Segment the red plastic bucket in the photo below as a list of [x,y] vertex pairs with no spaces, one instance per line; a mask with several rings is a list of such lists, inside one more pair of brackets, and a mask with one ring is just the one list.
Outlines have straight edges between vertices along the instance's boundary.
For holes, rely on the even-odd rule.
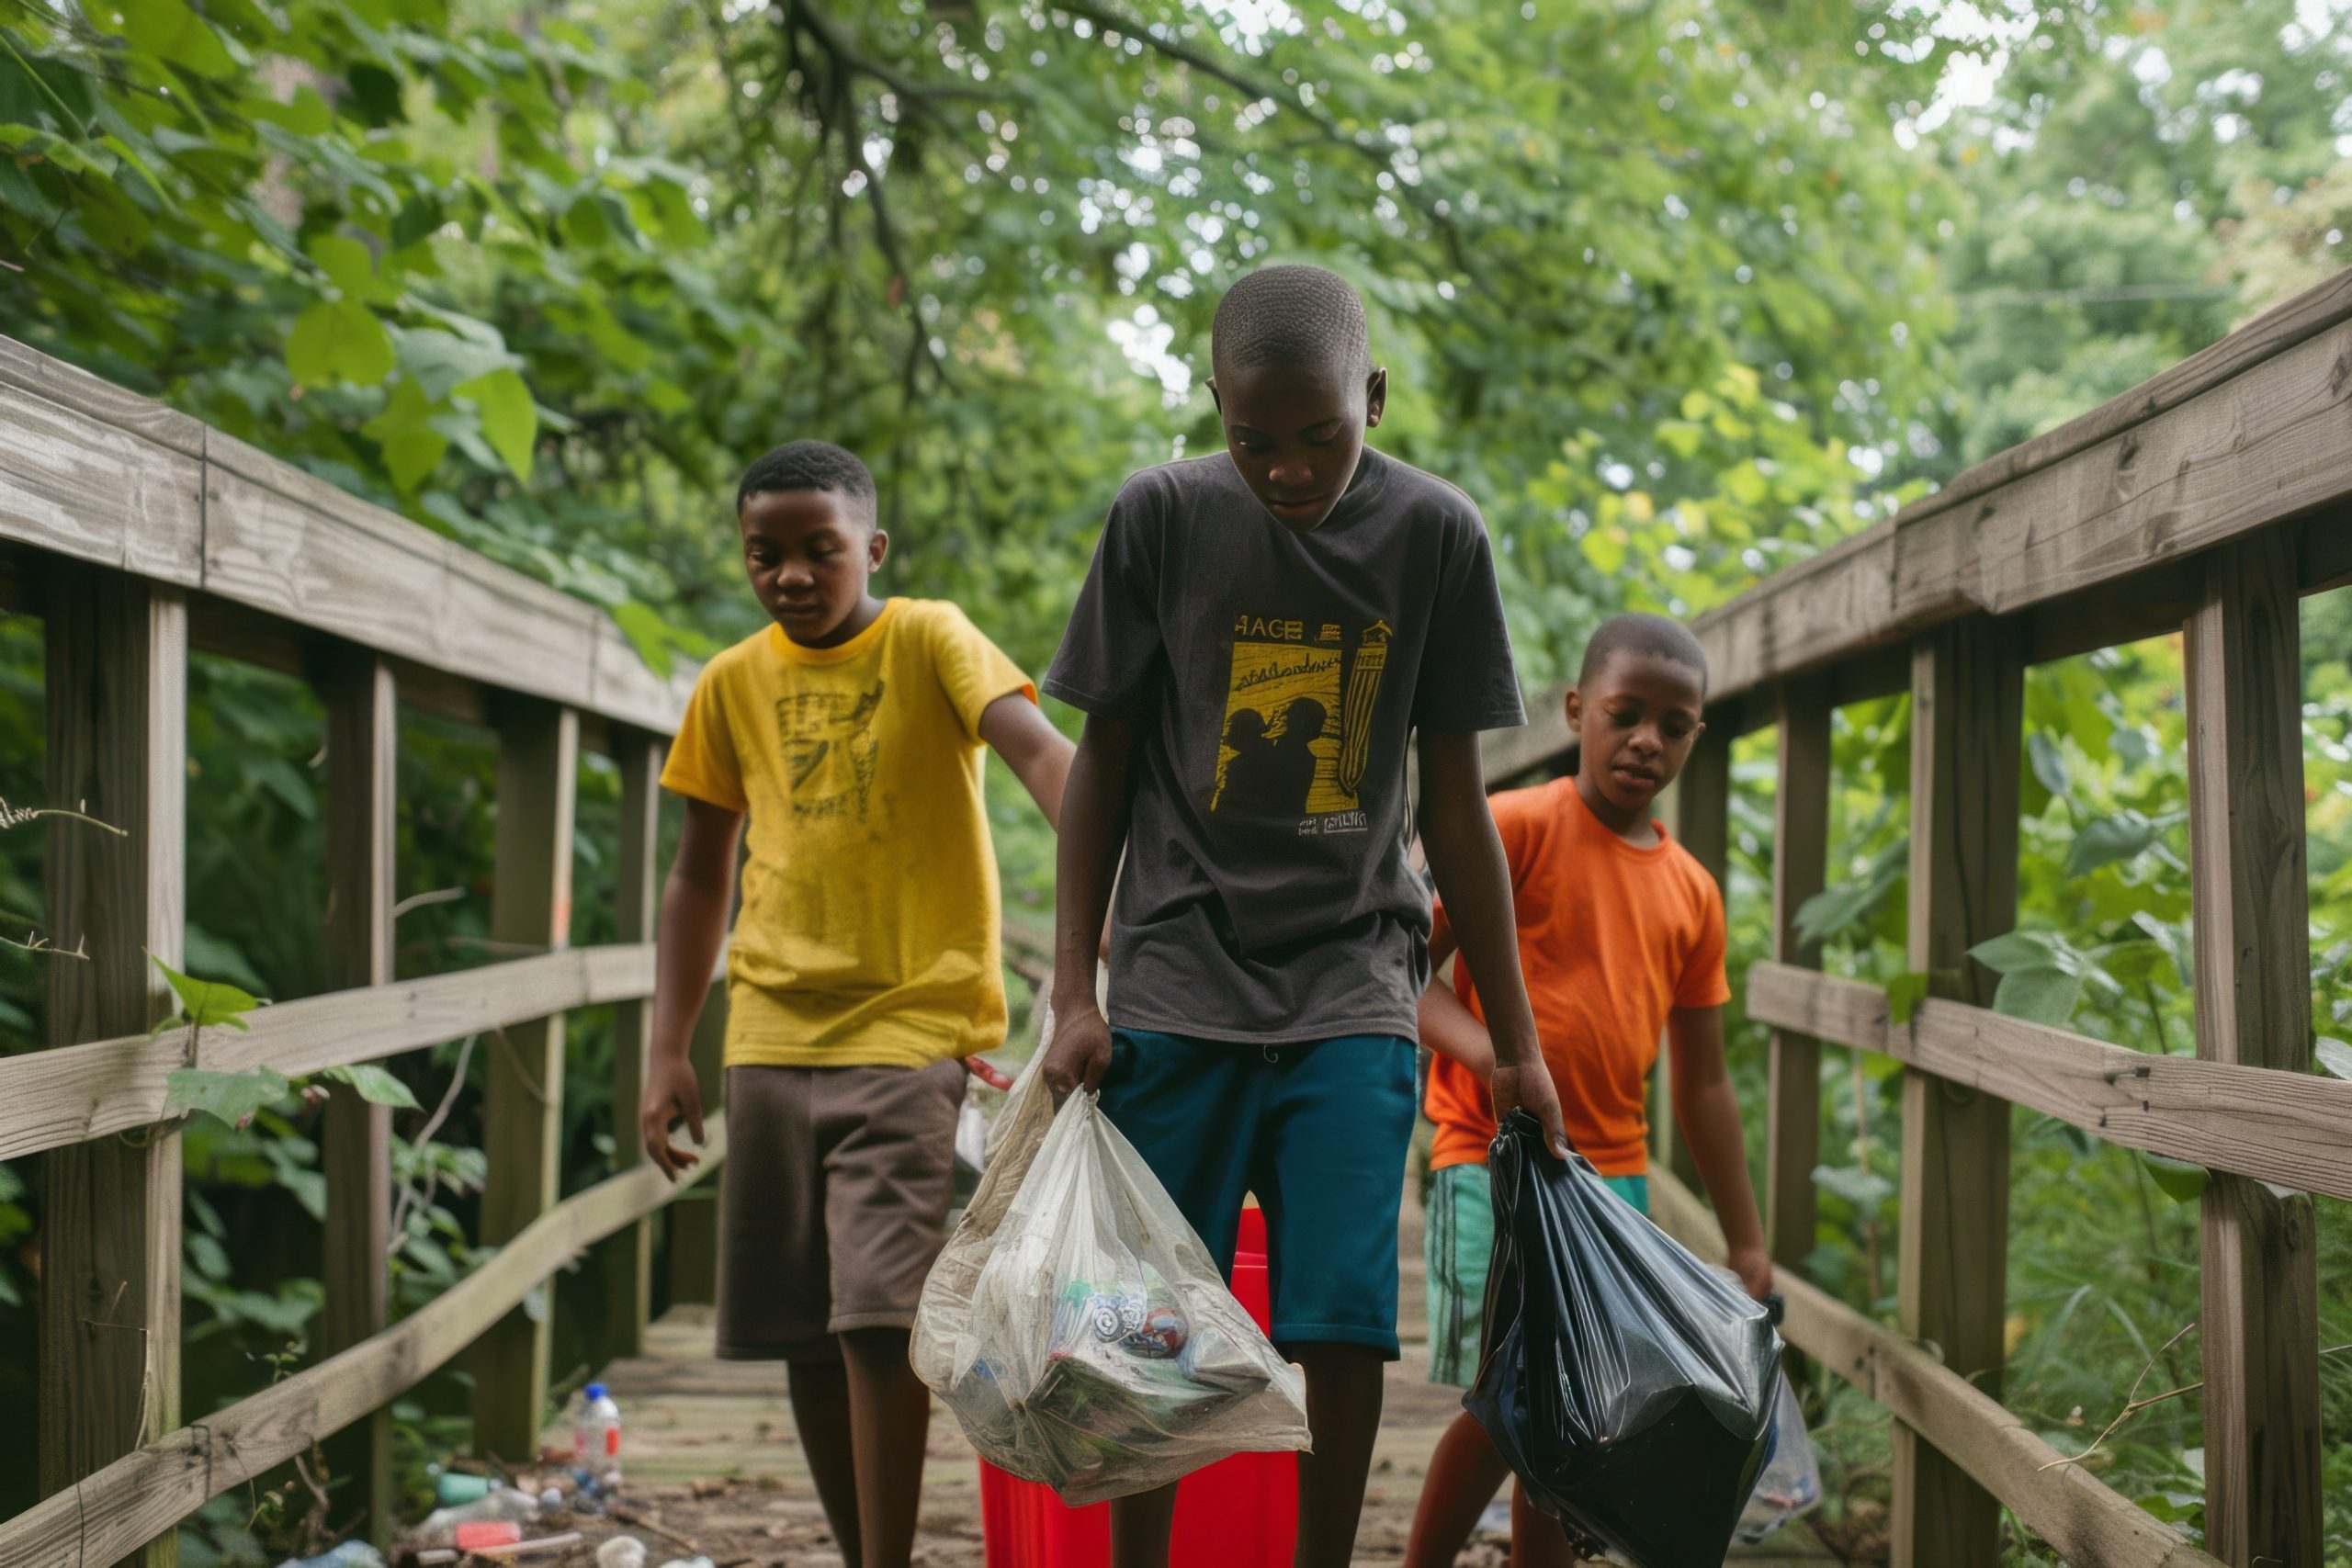
[[[1171,1568],[1286,1568],[1292,1560],[1296,1529],[1296,1468],[1293,1453],[1241,1453],[1189,1475],[1180,1483],[1171,1541]],[[985,1553],[989,1568],[1105,1568],[1109,1561],[1108,1504],[1069,1508],[1043,1484],[1021,1481],[981,1461],[980,1484]],[[1271,1310],[1263,1212],[1251,1206],[1242,1212],[1231,1288],[1261,1329],[1270,1328]]]

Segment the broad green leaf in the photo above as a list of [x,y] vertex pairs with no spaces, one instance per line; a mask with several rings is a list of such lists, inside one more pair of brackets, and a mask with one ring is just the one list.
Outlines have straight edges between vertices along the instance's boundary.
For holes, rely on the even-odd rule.
[[2028,737],[2028,751],[2033,776],[2054,796],[2064,797],[2069,795],[2071,784],[2063,750],[2055,739],[2046,731],[2036,729]]
[[1870,1211],[1894,1194],[1895,1187],[1884,1178],[1857,1167],[1834,1167],[1824,1165],[1815,1168],[1812,1176],[1816,1186],[1843,1199],[1859,1209]]
[[370,304],[387,303],[396,296],[397,290],[378,275],[375,255],[364,243],[343,234],[323,234],[314,237],[306,247],[311,257],[348,299]]
[[519,369],[522,359],[493,343],[483,343],[434,328],[394,329],[399,366],[429,402],[437,403],[462,383],[471,381],[502,369]]
[[1626,536],[1622,529],[1614,527],[1598,527],[1589,533],[1582,542],[1585,558],[1595,570],[1605,577],[1612,577],[1623,570],[1627,553]]
[[436,468],[447,452],[448,442],[430,423],[435,411],[412,374],[397,383],[382,412],[362,427],[362,433],[378,441],[386,467],[402,491],[413,491]]
[[2318,1064],[2325,1071],[2340,1078],[2352,1079],[2352,1046],[2341,1040],[2324,1036],[2316,1039],[2315,1054]]
[[233,1128],[244,1126],[261,1110],[286,1097],[292,1090],[289,1079],[271,1069],[258,1067],[236,1073],[191,1068],[174,1069],[167,1076],[166,1113],[207,1112]]
[[2160,1190],[2176,1201],[2187,1203],[2197,1201],[2208,1184],[2209,1173],[2206,1168],[2143,1151],[2140,1156],[2141,1161]]
[[2069,1021],[2083,987],[2083,977],[2052,967],[2019,968],[2003,974],[1994,998],[1994,1011],[2053,1027],[2064,1027]]
[[261,1004],[261,999],[233,984],[197,979],[177,971],[151,954],[151,960],[181,1000],[180,1021],[198,1029],[227,1024],[242,1030],[248,1028],[242,1015]]
[[362,384],[379,384],[395,367],[393,345],[381,322],[360,301],[346,299],[315,302],[301,312],[287,343],[287,365],[297,382],[322,387],[345,380]]
[[420,1107],[407,1085],[382,1066],[372,1064],[354,1064],[327,1068],[322,1076],[345,1084],[368,1101],[401,1109],[414,1110]]
[[616,623],[650,670],[660,679],[668,680],[674,663],[668,624],[655,610],[634,600],[615,606],[611,613]]
[[1890,1022],[1898,1026],[1908,1025],[1916,1014],[1918,1005],[1928,994],[1929,976],[1923,972],[1906,972],[1889,981],[1886,989]]
[[2108,817],[2094,819],[2079,829],[2069,849],[2065,870],[2068,876],[2081,876],[2103,865],[2133,858],[2155,842],[2163,828],[2136,811],[2125,809]]
[[2023,969],[2055,966],[2053,951],[2047,938],[2039,933],[2013,931],[1985,941],[1969,950],[1969,955],[1996,973],[2004,975]]
[[290,101],[282,103],[256,96],[246,99],[246,113],[254,118],[274,124],[304,137],[319,137],[327,133],[333,125],[332,112],[324,99],[314,87],[305,85],[297,88]]
[[240,67],[219,36],[181,0],[98,0],[86,13],[102,30],[118,33],[141,52],[205,76],[228,76]]
[[482,434],[512,472],[520,479],[529,479],[538,418],[528,386],[515,370],[503,369],[456,388],[458,394],[471,399],[480,410]]

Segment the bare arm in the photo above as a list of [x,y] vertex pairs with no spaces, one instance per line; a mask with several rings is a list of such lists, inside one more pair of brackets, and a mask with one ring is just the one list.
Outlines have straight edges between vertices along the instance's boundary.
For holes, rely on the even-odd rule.
[[1523,1108],[1542,1125],[1553,1148],[1564,1158],[1569,1151],[1557,1098],[1540,1049],[1519,963],[1514,909],[1508,863],[1485,797],[1476,732],[1422,732],[1419,736],[1421,788],[1420,829],[1430,865],[1462,952],[1478,980],[1494,1060],[1490,1082],[1497,1121]]
[[1430,943],[1433,976],[1419,1004],[1419,1024],[1421,1043],[1467,1068],[1482,1079],[1490,1079],[1495,1064],[1494,1046],[1486,1028],[1442,976],[1443,964],[1456,951],[1450,922],[1441,919]]
[[1750,1295],[1761,1301],[1771,1290],[1772,1273],[1747,1165],[1738,1106],[1727,1071],[1722,1006],[1675,1010],[1669,1014],[1670,1084],[1675,1116],[1728,1242],[1729,1263]]
[[1129,827],[1128,781],[1134,732],[1130,724],[1090,716],[1070,764],[1062,800],[1057,865],[1054,1036],[1038,1067],[1058,1100],[1080,1085],[1096,1088],[1110,1060],[1111,1037],[1095,996],[1095,965],[1109,909],[1113,882]]
[[706,1141],[698,1084],[687,1051],[725,937],[741,814],[688,797],[677,852],[664,886],[659,918],[650,1054],[640,1112],[641,1134],[649,1157],[673,1180],[700,1157],[670,1143],[671,1128],[683,1119],[697,1145]]
[[978,727],[979,738],[1001,757],[1023,785],[1050,825],[1058,829],[1066,783],[1076,750],[1025,694],[1015,693],[997,698],[983,711]]

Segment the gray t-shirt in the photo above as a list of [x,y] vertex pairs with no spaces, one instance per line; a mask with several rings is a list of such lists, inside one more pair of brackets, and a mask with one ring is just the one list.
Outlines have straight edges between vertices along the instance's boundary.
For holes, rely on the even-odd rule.
[[1430,889],[1405,857],[1411,831],[1406,759],[1411,731],[1498,728],[1524,722],[1487,533],[1474,503],[1454,487],[1367,448],[1351,489],[1317,530],[1296,535],[1265,511],[1223,453],[1140,471],[1121,489],[1044,691],[1091,714],[1136,725],[1131,822],[1112,930],[1110,1020],[1116,1027],[1272,1043],[1372,1033],[1417,1038],[1417,1000],[1429,977]]

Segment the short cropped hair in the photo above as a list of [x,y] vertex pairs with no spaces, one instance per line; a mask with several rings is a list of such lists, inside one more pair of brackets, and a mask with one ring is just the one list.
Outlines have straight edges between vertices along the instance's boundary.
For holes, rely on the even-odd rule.
[[1594,632],[1585,647],[1577,680],[1579,687],[1589,685],[1600,675],[1612,657],[1625,651],[1656,657],[1691,669],[1698,676],[1702,695],[1708,687],[1708,667],[1703,649],[1695,635],[1679,621],[1656,615],[1625,612],[1609,618]]
[[870,526],[876,519],[877,488],[869,468],[856,455],[838,446],[819,440],[798,440],[777,446],[759,457],[746,470],[738,487],[738,511],[756,494],[807,490],[836,493],[855,503],[854,508]]
[[1334,273],[1308,265],[1267,266],[1240,277],[1225,294],[1216,310],[1212,330],[1212,362],[1216,374],[1271,366],[1331,367],[1349,378],[1367,374],[1371,367],[1364,305],[1352,286]]

